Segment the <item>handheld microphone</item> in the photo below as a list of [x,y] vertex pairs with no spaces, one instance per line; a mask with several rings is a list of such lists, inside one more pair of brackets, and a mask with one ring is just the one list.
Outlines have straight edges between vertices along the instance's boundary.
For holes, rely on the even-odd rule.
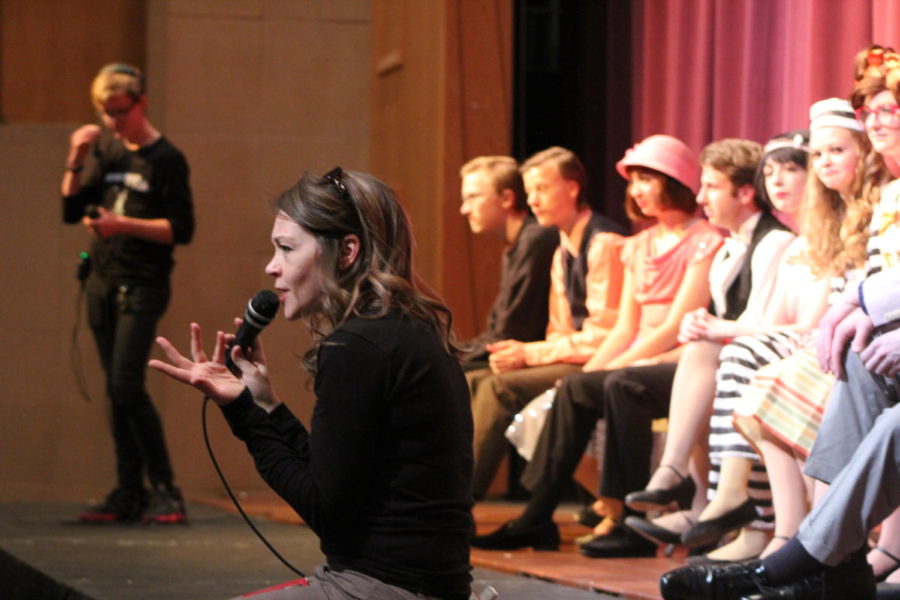
[[270,290],[261,290],[249,301],[241,324],[233,340],[226,346],[225,365],[233,374],[239,377],[241,373],[240,369],[234,364],[231,355],[234,346],[239,345],[244,352],[248,352],[253,342],[258,335],[271,321],[277,313],[280,303],[278,296]]

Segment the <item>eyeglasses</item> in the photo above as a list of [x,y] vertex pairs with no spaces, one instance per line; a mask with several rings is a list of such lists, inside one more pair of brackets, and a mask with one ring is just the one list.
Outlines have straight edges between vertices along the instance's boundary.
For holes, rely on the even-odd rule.
[[865,125],[871,115],[875,115],[878,121],[882,126],[892,128],[900,127],[900,107],[896,103],[891,105],[883,105],[873,109],[864,106],[856,109],[856,115],[859,121]]
[[138,102],[135,98],[127,107],[112,109],[104,108],[98,112],[99,115],[108,117],[113,120],[117,120],[123,118],[128,115]]

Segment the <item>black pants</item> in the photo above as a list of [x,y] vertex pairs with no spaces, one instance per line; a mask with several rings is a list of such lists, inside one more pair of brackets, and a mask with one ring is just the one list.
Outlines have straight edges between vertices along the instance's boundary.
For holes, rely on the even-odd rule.
[[562,379],[553,405],[548,414],[532,458],[522,475],[522,484],[531,491],[532,495],[520,522],[531,525],[551,522],[553,513],[578,465],[596,426],[597,420],[604,417],[604,382],[613,371],[597,371],[569,374]]
[[668,417],[672,387],[677,363],[625,368],[615,371],[607,378],[605,389],[606,436],[601,478],[600,496],[623,500],[628,493],[645,488],[649,480],[652,455],[653,436],[651,426],[654,419]]
[[132,488],[142,487],[145,468],[151,483],[172,484],[173,474],[159,416],[145,389],[145,372],[158,321],[168,305],[169,290],[150,287],[119,285],[106,282],[97,277],[90,277],[86,291],[88,320],[96,341],[106,379],[106,390],[111,403],[111,425],[115,446],[118,483],[121,487]]
[[598,419],[606,418],[606,443],[600,495],[622,499],[629,492],[642,489],[648,481],[652,449],[652,419],[667,416],[670,394],[676,363],[614,370],[571,374],[563,379],[542,431],[532,459],[523,473],[522,482],[533,494],[520,521],[524,524],[550,523],[554,511],[590,440]]

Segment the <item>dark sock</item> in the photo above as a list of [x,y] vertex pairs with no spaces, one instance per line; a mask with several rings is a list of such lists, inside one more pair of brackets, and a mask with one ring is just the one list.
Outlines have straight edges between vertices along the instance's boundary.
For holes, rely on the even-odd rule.
[[867,556],[869,549],[867,545],[863,545],[862,547],[850,554],[840,563],[835,568],[839,570],[845,570],[849,572],[856,573],[863,572],[871,569],[867,560]]
[[794,581],[814,572],[825,568],[826,566],[810,555],[797,538],[793,537],[781,548],[764,559],[762,563],[766,571],[768,584],[772,586],[782,585]]
[[553,515],[555,510],[559,503],[559,494],[552,486],[544,485],[542,481],[532,490],[532,494],[521,516],[515,520],[517,524],[524,527],[532,527],[541,526],[553,523]]

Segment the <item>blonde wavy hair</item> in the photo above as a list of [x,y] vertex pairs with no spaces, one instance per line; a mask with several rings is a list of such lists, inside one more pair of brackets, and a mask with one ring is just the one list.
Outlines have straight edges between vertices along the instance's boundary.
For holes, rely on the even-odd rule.
[[[860,144],[860,156],[856,171],[856,176],[850,197],[844,202],[835,191],[825,189],[811,171],[807,192],[808,205],[804,218],[804,233],[809,241],[807,255],[815,272],[821,274],[841,275],[849,269],[861,267],[865,264],[869,234],[869,226],[874,206],[880,201],[880,188],[891,179],[883,158],[872,147],[866,134],[851,132]],[[854,110],[864,106],[868,100],[883,91],[890,91],[896,100],[900,102],[900,69],[872,70],[858,79],[848,99]]]
[[800,229],[807,242],[805,258],[816,276],[842,276],[846,271],[864,266],[867,252],[868,228],[874,204],[878,202],[878,186],[866,185],[866,171],[871,148],[866,133],[846,129],[856,143],[859,151],[854,180],[849,197],[845,199],[837,191],[827,188],[815,174],[810,161]]
[[[298,182],[275,200],[275,206],[317,239],[320,248],[318,264],[322,278],[322,289],[317,309],[305,319],[316,343],[303,358],[304,369],[315,376],[318,350],[327,334],[351,318],[377,319],[394,310],[423,323],[437,335],[448,352],[453,355],[460,354],[452,332],[452,314],[443,303],[414,273],[412,263],[412,235],[407,215],[388,186],[371,175],[336,168],[322,178],[305,173]],[[356,260],[346,269],[339,268],[340,243],[349,234],[357,235],[361,243]]]

